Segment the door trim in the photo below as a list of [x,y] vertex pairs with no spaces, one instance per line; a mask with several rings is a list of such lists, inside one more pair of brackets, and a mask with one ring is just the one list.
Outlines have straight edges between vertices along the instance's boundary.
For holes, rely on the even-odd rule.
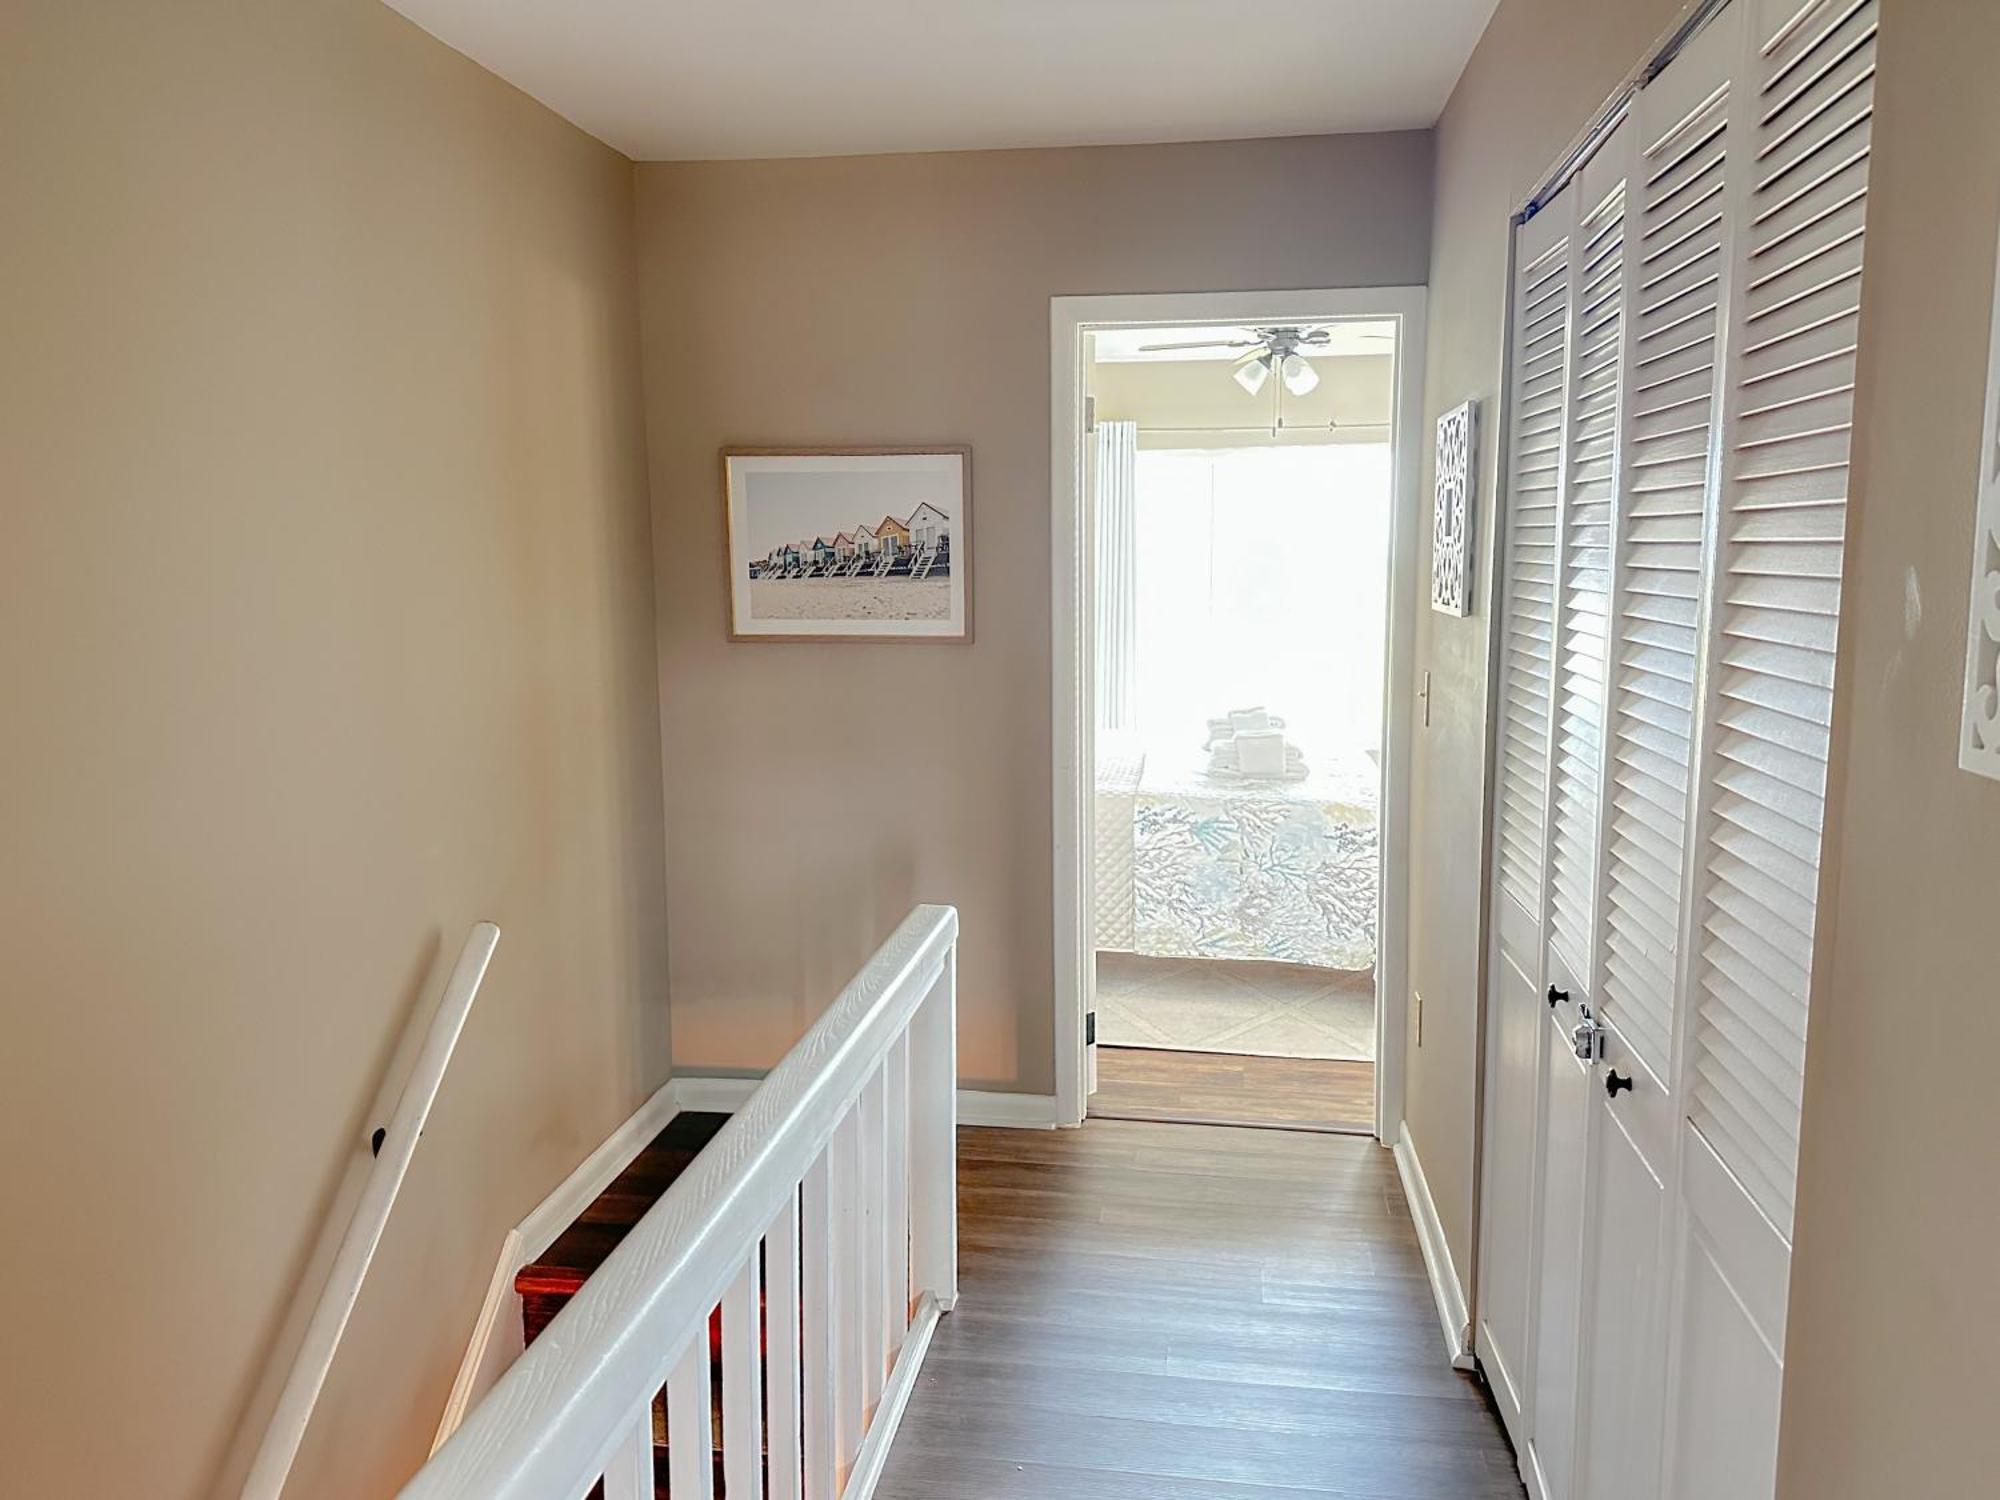
[[1284,322],[1368,318],[1398,322],[1392,428],[1393,509],[1390,542],[1381,805],[1376,1026],[1376,1138],[1388,1145],[1399,1140],[1402,1124],[1408,1001],[1408,866],[1412,716],[1423,437],[1422,425],[1426,287],[1394,287],[1311,290],[1063,296],[1051,298],[1051,623],[1054,965],[1053,1024],[1057,1110],[1064,1124],[1081,1124],[1087,1108],[1084,1018],[1093,994],[1094,912],[1088,897],[1092,864],[1091,779],[1094,764],[1093,649],[1094,582],[1081,488],[1083,428],[1081,334],[1094,326],[1202,323]]

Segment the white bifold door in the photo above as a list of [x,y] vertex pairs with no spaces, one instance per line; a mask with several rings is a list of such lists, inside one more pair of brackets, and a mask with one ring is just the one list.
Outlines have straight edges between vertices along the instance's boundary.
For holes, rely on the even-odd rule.
[[1772,1494],[1843,536],[1870,133],[1877,0],[1730,0],[1638,91],[1574,173],[1516,228],[1503,477],[1485,1122],[1477,1348],[1538,1500],[1747,1500]]

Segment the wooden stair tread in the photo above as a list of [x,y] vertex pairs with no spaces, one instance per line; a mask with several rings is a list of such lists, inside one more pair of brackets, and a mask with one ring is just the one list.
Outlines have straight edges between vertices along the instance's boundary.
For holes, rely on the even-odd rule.
[[516,1291],[524,1297],[571,1296],[688,1166],[729,1119],[727,1113],[685,1112],[676,1115],[572,1224],[536,1260],[516,1273]]

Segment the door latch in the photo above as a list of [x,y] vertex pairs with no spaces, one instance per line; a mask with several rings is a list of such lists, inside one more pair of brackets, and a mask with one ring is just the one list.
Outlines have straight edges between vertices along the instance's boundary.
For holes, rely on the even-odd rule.
[[1604,1054],[1604,1030],[1587,1004],[1579,1003],[1578,1010],[1581,1021],[1571,1032],[1571,1042],[1575,1057],[1590,1064],[1600,1060]]

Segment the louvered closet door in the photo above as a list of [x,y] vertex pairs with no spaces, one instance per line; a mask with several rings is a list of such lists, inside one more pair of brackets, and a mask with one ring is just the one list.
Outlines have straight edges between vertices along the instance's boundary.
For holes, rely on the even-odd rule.
[[[1656,1500],[1660,1490],[1670,1204],[1677,1117],[1672,1060],[1682,953],[1703,582],[1714,493],[1711,481],[1727,256],[1726,202],[1729,75],[1742,50],[1740,16],[1725,12],[1635,98],[1627,125],[1629,307],[1623,354],[1626,375],[1612,604],[1608,784],[1602,821],[1603,889],[1597,999],[1604,1055],[1588,1090],[1588,1210],[1578,1493],[1594,1500]],[[1613,1078],[1629,1084],[1614,1096],[1603,1085]]]
[[1536,1412],[1526,1454],[1544,1500],[1570,1500],[1574,1487],[1587,1219],[1587,1148],[1595,1059],[1576,1051],[1575,1034],[1594,1014],[1595,955],[1613,528],[1625,368],[1626,250],[1626,165],[1630,128],[1622,124],[1598,147],[1563,196],[1573,204],[1570,390],[1559,528],[1557,640],[1549,807],[1551,824],[1547,972],[1552,988],[1544,1008],[1543,1168],[1533,1388]]
[[1754,0],[1731,133],[1737,220],[1724,385],[1719,534],[1706,650],[1705,735],[1700,764],[1689,1020],[1683,1031],[1686,1118],[1680,1184],[1686,1210],[1678,1250],[1676,1375],[1670,1407],[1670,1495],[1695,1500],[1772,1493],[1794,1185],[1841,574],[1872,103],[1877,0]]
[[1484,1221],[1477,1343],[1502,1408],[1516,1425],[1532,1403],[1528,1385],[1537,1257],[1541,1077],[1546,1048],[1543,964],[1546,945],[1547,808],[1555,651],[1559,508],[1568,404],[1572,210],[1566,197],[1518,230],[1509,339],[1509,420],[1503,452],[1504,487],[1496,717],[1494,863],[1492,888],[1486,1166],[1488,1212]]

